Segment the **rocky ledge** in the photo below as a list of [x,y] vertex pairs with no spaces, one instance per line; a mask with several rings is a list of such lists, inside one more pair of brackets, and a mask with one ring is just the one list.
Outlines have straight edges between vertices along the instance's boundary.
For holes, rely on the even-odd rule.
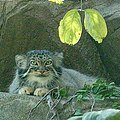
[[[52,113],[50,114],[48,114],[48,112],[51,113],[50,108],[47,101],[45,100],[41,101],[42,98],[33,96],[24,95],[12,94],[0,92],[0,120],[46,120],[47,117],[49,119],[52,115]],[[67,104],[63,107],[63,100],[61,100],[59,104],[55,107],[57,112],[59,115],[59,119],[62,120],[68,120],[66,119],[72,116],[76,109],[80,108],[83,114],[84,113],[90,111],[91,107],[93,104],[93,103],[89,101],[89,103],[87,100],[82,102],[71,102]],[[96,101],[95,105],[94,106],[93,111],[96,110],[94,111],[102,110],[106,109],[111,108],[112,104],[116,102],[119,103],[120,103],[120,100],[118,99],[116,100],[104,100],[104,102],[102,101]],[[37,104],[40,103],[39,105]],[[50,115],[50,117],[48,116]]]

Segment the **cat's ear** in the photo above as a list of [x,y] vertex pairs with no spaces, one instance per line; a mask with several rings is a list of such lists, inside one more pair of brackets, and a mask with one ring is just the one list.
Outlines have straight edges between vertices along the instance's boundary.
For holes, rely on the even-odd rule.
[[27,56],[25,55],[17,55],[15,56],[15,60],[17,67],[18,67],[22,69],[26,69],[27,65]]
[[54,54],[54,63],[56,67],[61,67],[61,66],[63,63],[63,57],[64,59],[63,54],[64,53],[60,53],[56,52]]

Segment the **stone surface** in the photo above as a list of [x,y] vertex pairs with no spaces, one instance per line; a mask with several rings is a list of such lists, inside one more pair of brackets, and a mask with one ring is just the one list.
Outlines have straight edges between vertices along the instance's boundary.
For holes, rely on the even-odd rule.
[[101,57],[101,59],[105,67],[107,72],[109,73],[110,77],[111,80],[116,82],[117,85],[120,85],[120,73],[119,75],[120,71],[120,46],[119,48],[120,40],[120,10],[120,1],[118,0],[113,1],[111,0],[109,2],[106,0],[107,1],[102,1],[104,2],[100,5],[95,7],[96,8],[102,13],[105,18],[106,22],[107,22],[108,30],[108,34],[107,36],[101,45],[97,45],[98,50]]
[[[41,98],[33,96],[23,95],[12,94],[0,92],[0,120],[46,120],[46,119],[49,109],[47,102],[48,101],[43,101],[29,114],[31,110],[32,109],[34,108],[41,99]],[[59,115],[60,119],[61,120],[68,120],[66,119],[72,116],[75,111],[73,110],[80,109],[82,113],[89,112],[93,103],[94,102],[90,101],[88,102],[87,100],[79,102],[73,102],[64,106],[64,107],[62,106],[63,102],[63,99],[60,104],[57,105],[56,109]],[[114,104],[112,103],[116,103],[120,104],[120,100],[118,99],[114,100],[104,100],[104,102],[102,101],[96,101],[93,110],[94,111],[102,110],[110,108]],[[47,118],[50,119],[50,117]]]
[[[40,97],[25,95],[12,94],[0,92],[0,120],[44,120],[52,118],[50,117],[52,114],[46,100],[42,101],[36,108],[35,107],[41,99]],[[58,112],[60,120],[65,120],[69,117],[70,117],[73,112],[73,109],[71,105],[68,107],[64,107],[63,109],[62,104],[63,103],[61,103],[56,106],[56,111]],[[34,107],[35,109],[31,112],[30,112]],[[48,114],[49,111],[51,114]],[[58,119],[53,119],[56,120]]]
[[[0,93],[0,120],[27,120],[30,110],[36,105],[39,100],[39,98],[31,96],[24,96],[16,95],[12,95],[5,93]],[[37,109],[32,113],[34,114],[31,114],[30,120],[44,120],[47,113],[48,109],[47,105],[46,105],[42,103],[42,104],[39,105]]]

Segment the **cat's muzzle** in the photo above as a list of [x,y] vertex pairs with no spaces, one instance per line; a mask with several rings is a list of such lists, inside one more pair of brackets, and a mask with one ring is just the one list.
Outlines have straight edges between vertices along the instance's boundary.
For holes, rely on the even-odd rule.
[[32,69],[30,70],[30,74],[31,74],[38,77],[45,77],[49,75],[49,70],[36,68],[37,69]]

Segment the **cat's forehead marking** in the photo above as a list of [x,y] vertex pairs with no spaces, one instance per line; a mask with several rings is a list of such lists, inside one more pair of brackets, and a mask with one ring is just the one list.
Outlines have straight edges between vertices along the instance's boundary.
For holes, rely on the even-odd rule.
[[41,59],[51,59],[52,58],[51,54],[52,56],[52,53],[46,50],[31,50],[33,51],[29,51],[27,54],[27,55],[30,59],[34,58]]

